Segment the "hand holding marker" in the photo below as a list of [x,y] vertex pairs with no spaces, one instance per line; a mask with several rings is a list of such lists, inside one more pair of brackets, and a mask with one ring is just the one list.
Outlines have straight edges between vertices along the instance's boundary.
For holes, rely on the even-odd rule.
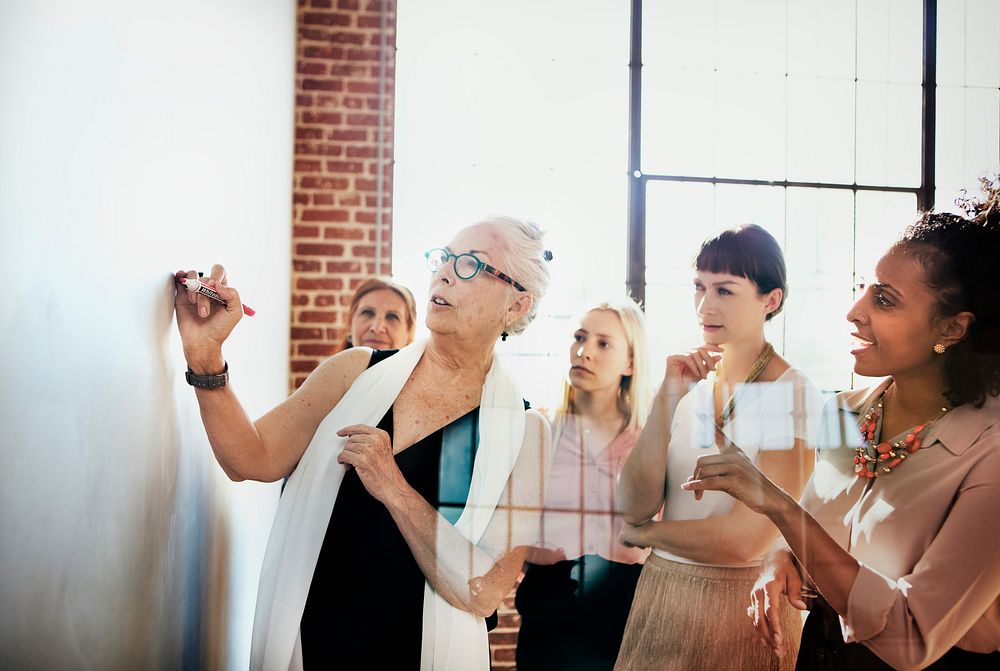
[[[210,299],[220,303],[226,306],[226,301],[214,290],[197,279],[192,279],[184,277],[179,277],[175,280],[188,288],[188,290],[205,296]],[[248,316],[254,316],[256,311],[245,304],[241,304],[244,313]]]

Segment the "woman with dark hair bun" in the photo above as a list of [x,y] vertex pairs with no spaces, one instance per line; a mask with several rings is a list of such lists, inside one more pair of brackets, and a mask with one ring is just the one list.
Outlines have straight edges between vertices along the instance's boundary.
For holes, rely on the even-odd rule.
[[1000,500],[1000,279],[996,267],[1000,254],[1000,178],[982,179],[988,197],[982,202],[962,198],[968,216],[928,212],[907,228],[877,264],[876,276],[847,315],[855,329],[855,373],[887,378],[875,387],[842,393],[827,416],[815,471],[799,504],[762,474],[736,445],[698,461],[695,478],[683,487],[698,494],[709,489],[726,492],[774,522],[788,546],[770,554],[747,609],[760,635],[776,652],[781,650],[782,625],[775,608],[786,600],[801,609],[808,608],[803,598],[814,597],[802,636],[797,669],[1000,669],[1000,537],[994,525]]
[[[791,670],[791,659],[778,660],[756,641],[742,614],[746,596],[752,590],[762,559],[779,536],[774,524],[729,497],[712,492],[697,502],[680,489],[700,455],[714,453],[726,441],[739,441],[763,471],[797,497],[808,479],[813,462],[812,437],[822,409],[822,397],[804,374],[785,361],[765,339],[764,324],[782,308],[787,291],[784,257],[776,240],[760,226],[747,225],[726,230],[704,242],[695,261],[693,299],[705,342],[698,348],[668,357],[664,381],[656,395],[649,419],[621,471],[617,494],[625,522],[619,538],[628,545],[653,548],[642,569],[615,668],[619,671]],[[801,619],[795,610],[783,603],[787,648],[796,650]]]

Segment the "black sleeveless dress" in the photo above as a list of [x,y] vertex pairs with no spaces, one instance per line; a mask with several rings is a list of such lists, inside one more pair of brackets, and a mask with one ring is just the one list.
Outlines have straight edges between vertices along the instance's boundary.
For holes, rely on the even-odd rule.
[[[388,510],[366,490],[353,467],[344,474],[312,579],[299,630],[302,640],[302,662],[306,669],[419,669],[423,625],[424,575]],[[396,463],[408,484],[452,524],[458,521],[468,497],[473,463],[479,443],[479,407],[474,409],[395,455]],[[392,410],[391,406],[377,427],[393,436]],[[374,351],[368,368],[393,355],[399,350]],[[496,626],[497,613],[485,619],[488,630]]]
[[[422,616],[425,578],[406,542],[386,508],[366,491],[355,470],[347,470],[335,503],[314,574],[300,626],[304,667],[308,669],[419,669],[421,656]],[[478,441],[478,407],[394,456],[406,482],[453,524],[458,519],[468,495],[473,460]],[[377,427],[393,436],[393,412],[391,407]],[[369,367],[394,354],[396,350],[374,351]]]

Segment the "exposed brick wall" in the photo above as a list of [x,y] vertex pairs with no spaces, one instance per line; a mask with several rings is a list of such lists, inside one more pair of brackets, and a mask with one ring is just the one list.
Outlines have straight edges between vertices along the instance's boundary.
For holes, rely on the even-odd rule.
[[[298,0],[298,19],[293,204],[291,341],[289,387],[294,390],[323,359],[337,352],[346,332],[346,312],[354,288],[370,275],[391,273],[391,238],[392,148],[395,47],[395,0]],[[379,196],[382,200],[381,267],[376,269],[376,222]],[[379,137],[380,114],[383,126],[381,160]],[[381,169],[384,179],[380,194],[378,176]],[[384,11],[387,30],[382,32]]]
[[491,666],[494,671],[501,669],[505,671],[516,671],[515,656],[517,638],[520,622],[520,616],[514,607],[514,591],[504,599],[498,611],[499,620],[498,625],[489,635],[491,659]]

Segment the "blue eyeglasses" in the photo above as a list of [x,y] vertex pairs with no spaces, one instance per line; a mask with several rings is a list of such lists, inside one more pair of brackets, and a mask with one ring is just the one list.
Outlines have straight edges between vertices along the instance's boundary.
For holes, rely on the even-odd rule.
[[519,291],[527,291],[522,285],[508,275],[490,265],[483,262],[472,253],[454,254],[443,248],[434,248],[424,253],[428,268],[434,273],[451,259],[454,259],[454,270],[457,277],[464,280],[471,280],[482,270],[509,284]]

